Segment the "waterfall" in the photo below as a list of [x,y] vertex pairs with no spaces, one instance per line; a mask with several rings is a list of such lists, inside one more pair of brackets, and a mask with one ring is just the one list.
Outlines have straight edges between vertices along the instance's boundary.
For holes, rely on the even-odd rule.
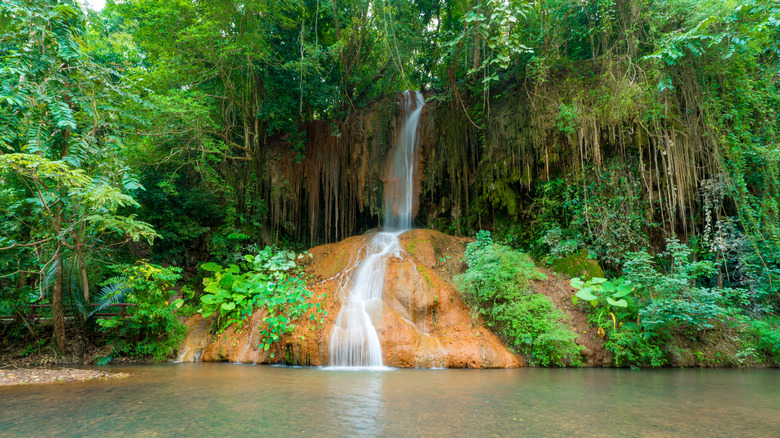
[[385,230],[391,230],[404,231],[410,229],[412,224],[412,214],[415,200],[414,193],[414,183],[415,165],[417,161],[417,149],[419,137],[417,131],[424,101],[421,93],[405,91],[402,102],[405,118],[398,137],[395,152],[390,158],[389,169],[385,184]]
[[389,157],[387,177],[385,184],[385,206],[384,231],[376,234],[366,245],[366,255],[349,273],[344,285],[346,293],[342,298],[342,307],[335,322],[330,341],[330,366],[382,367],[383,363],[381,347],[375,324],[381,316],[383,306],[382,297],[387,259],[391,256],[400,256],[399,235],[411,228],[415,197],[415,165],[417,161],[418,126],[424,102],[421,92],[405,91],[401,100],[403,120],[393,154]]

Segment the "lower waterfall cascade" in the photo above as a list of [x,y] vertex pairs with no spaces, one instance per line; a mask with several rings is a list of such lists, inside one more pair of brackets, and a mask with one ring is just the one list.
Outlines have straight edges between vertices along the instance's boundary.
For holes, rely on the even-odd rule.
[[420,92],[405,91],[401,101],[403,108],[403,125],[394,152],[390,157],[388,177],[385,183],[385,231],[377,233],[366,245],[366,255],[347,273],[342,286],[342,306],[335,323],[330,340],[330,365],[338,367],[383,367],[382,349],[375,323],[381,315],[383,304],[382,299],[387,261],[390,256],[400,257],[399,235],[411,228],[415,198],[414,181],[419,143],[418,126],[425,100]]

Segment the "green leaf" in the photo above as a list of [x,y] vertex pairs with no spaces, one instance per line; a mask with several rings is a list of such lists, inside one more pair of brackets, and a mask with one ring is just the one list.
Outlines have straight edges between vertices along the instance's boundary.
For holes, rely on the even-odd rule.
[[609,297],[607,297],[607,301],[610,305],[620,307],[627,307],[627,302],[625,299],[621,299],[616,301]]
[[593,294],[592,291],[593,289],[590,287],[585,287],[576,293],[575,296],[580,298],[581,299],[591,302],[595,301],[599,298]]
[[624,284],[623,284],[619,286],[618,286],[615,294],[613,294],[613,297],[617,298],[621,298],[626,296],[630,294],[632,291],[632,287],[628,285]]
[[97,322],[101,327],[108,328],[113,328],[119,326],[121,323],[121,321],[117,319],[111,318],[107,319],[98,319]]
[[233,284],[234,278],[233,274],[229,273],[231,272],[226,272],[224,276],[220,279],[219,283],[220,287],[224,288],[225,289],[231,289]]
[[212,272],[219,273],[223,271],[223,268],[219,265],[215,263],[211,262],[201,265],[201,269]]
[[235,309],[236,308],[236,304],[234,302],[231,302],[227,303],[223,303],[221,304],[221,308],[226,311],[231,311]]

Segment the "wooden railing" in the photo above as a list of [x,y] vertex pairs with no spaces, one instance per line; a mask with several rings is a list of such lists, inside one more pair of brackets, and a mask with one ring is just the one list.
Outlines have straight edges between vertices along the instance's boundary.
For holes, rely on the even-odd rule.
[[[114,316],[120,316],[122,319],[128,316],[126,309],[129,307],[135,307],[138,305],[134,303],[117,303],[107,306],[105,310],[112,308],[119,308],[119,312],[102,312],[91,315],[98,318],[102,318]],[[30,321],[36,321],[41,318],[41,314],[40,310],[46,308],[51,308],[53,304],[34,304],[29,306],[30,309],[26,317]],[[91,307],[98,307],[100,304],[91,303]]]

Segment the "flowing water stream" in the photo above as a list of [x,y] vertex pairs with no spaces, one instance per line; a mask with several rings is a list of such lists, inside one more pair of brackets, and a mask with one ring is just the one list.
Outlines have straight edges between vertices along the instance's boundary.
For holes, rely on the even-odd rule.
[[418,127],[424,101],[422,93],[406,91],[401,100],[403,121],[396,145],[390,159],[385,192],[385,231],[377,233],[366,246],[366,256],[347,272],[342,291],[342,307],[337,317],[330,339],[330,365],[338,367],[382,367],[383,363],[381,346],[375,325],[381,315],[386,262],[390,256],[400,256],[400,245],[398,235],[411,228],[415,197],[414,182],[419,142]]

